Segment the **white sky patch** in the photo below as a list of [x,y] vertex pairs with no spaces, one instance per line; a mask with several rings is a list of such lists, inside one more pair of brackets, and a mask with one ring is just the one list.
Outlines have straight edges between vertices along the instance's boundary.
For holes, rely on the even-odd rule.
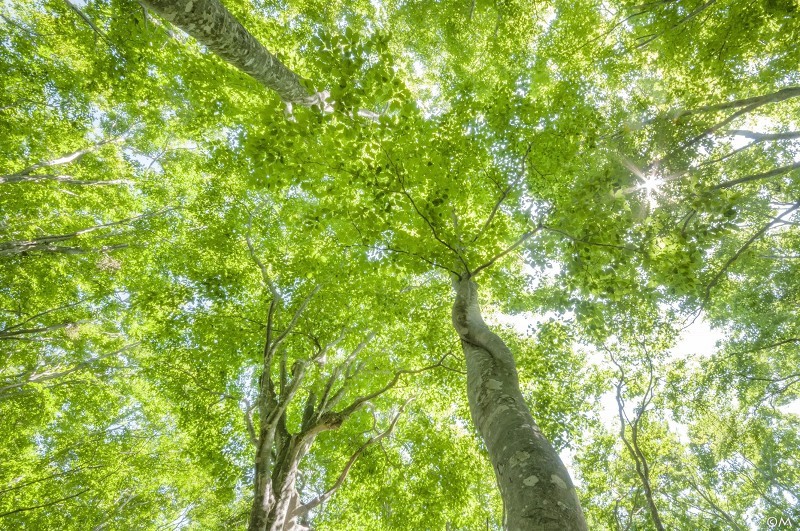
[[542,13],[537,14],[537,18],[539,27],[544,31],[548,30],[556,18],[557,13],[554,7],[549,4],[543,11]]
[[[752,130],[756,132],[772,132],[777,130],[778,123],[773,119],[763,116],[757,115],[749,118],[744,125],[748,130]],[[735,135],[730,142],[733,149],[739,149],[752,142],[753,140],[744,136]]]
[[559,452],[559,456],[567,469],[574,485],[580,488],[583,486],[580,476],[576,473],[576,468],[574,460],[576,453],[575,451],[569,448],[564,448]]
[[[562,272],[562,265],[557,262],[552,262],[543,267],[535,268],[525,262],[522,267],[524,275],[527,275],[529,284],[529,289],[533,290],[538,288],[544,283],[549,280],[555,279]],[[565,318],[572,318],[571,314]]]
[[723,333],[718,330],[712,329],[701,315],[696,321],[684,329],[670,353],[670,360],[689,359],[694,360],[709,357],[715,350],[718,342],[724,338]]
[[788,404],[778,407],[779,411],[784,414],[789,414],[796,415],[800,418],[800,399],[796,399]]
[[489,326],[504,326],[512,328],[517,333],[526,337],[531,337],[536,327],[542,323],[551,319],[568,318],[572,316],[563,316],[554,312],[549,312],[539,315],[529,311],[513,314],[513,315],[500,312],[487,312],[486,320]]
[[156,158],[150,157],[142,153],[126,148],[123,151],[126,156],[140,164],[141,167],[153,171],[158,174],[163,174],[163,168],[160,163]]

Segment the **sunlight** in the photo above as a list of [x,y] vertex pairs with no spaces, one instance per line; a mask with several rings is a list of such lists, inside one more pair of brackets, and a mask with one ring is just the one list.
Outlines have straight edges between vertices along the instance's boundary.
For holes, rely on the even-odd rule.
[[642,183],[639,187],[639,189],[645,190],[648,196],[653,193],[657,192],[661,186],[666,182],[660,175],[654,174],[649,174],[641,178]]
[[666,181],[660,174],[655,173],[651,173],[645,174],[639,174],[638,176],[641,184],[636,188],[645,192],[645,199],[650,208],[654,208],[657,204],[656,195],[659,192],[660,188]]
[[664,177],[656,167],[646,172],[629,160],[622,158],[621,161],[624,166],[635,175],[639,182],[638,185],[624,189],[624,193],[632,193],[640,190],[644,190],[646,200],[650,207],[656,207],[656,202],[655,195],[660,189],[669,179]]

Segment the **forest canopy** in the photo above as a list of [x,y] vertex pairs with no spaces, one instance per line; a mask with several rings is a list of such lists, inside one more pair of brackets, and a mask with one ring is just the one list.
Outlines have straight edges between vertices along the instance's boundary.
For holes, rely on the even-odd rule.
[[800,71],[800,19],[796,0],[529,1],[525,0],[257,0],[27,0],[4,3],[0,26],[0,529],[499,530],[791,529],[800,524]]

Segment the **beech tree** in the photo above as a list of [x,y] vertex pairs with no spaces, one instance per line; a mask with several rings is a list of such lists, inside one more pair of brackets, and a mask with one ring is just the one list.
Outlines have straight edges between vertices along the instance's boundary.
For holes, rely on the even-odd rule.
[[[762,4],[451,2],[379,3],[105,2],[14,5],[3,17],[0,189],[1,239],[0,408],[4,417],[0,522],[9,527],[83,528],[424,529],[746,528],[772,517],[797,519],[796,426],[797,90],[796,6],[782,2]],[[699,353],[686,346],[686,331],[711,325],[720,340]]]

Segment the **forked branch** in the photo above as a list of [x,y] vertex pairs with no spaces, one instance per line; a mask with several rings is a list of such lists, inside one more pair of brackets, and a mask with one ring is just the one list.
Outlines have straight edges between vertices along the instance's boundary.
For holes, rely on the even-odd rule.
[[380,442],[391,434],[404,410],[413,399],[413,397],[404,403],[391,421],[387,429],[375,436],[370,438],[355,451],[348,460],[345,466],[332,486],[318,496],[306,503],[300,506],[293,512],[292,516],[296,517],[300,517],[305,515],[315,508],[329,500],[344,483],[351,469],[360,456],[370,447]]
[[526,151],[522,158],[520,172],[519,176],[511,181],[501,194],[483,225],[472,239],[472,243],[475,243],[485,232],[490,226],[499,209],[514,187],[518,185],[520,181],[524,179],[527,159],[532,149],[533,144],[529,143]]

